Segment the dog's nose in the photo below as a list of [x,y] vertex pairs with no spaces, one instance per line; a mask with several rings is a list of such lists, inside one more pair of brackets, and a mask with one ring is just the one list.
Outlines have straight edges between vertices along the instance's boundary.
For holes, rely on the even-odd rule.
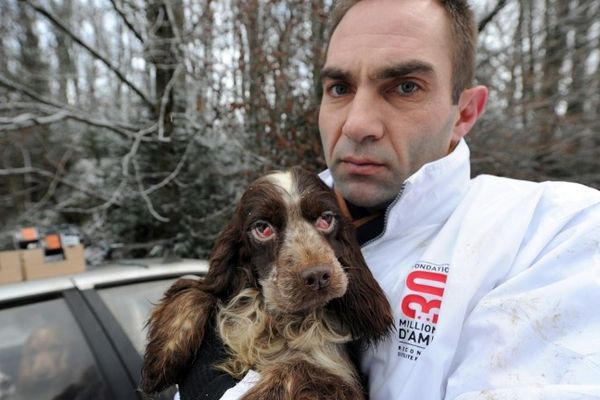
[[305,270],[300,273],[300,277],[307,287],[315,291],[329,286],[331,279],[332,272],[330,268],[325,266],[315,266],[317,267],[312,267]]

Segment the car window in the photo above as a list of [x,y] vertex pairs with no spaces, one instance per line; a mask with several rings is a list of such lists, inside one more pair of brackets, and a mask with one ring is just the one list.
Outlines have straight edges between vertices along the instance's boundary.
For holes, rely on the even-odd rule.
[[54,299],[33,304],[20,305],[0,310],[0,400],[73,400],[85,399],[102,400],[111,398],[96,366],[94,358],[76,322],[63,299]]
[[146,333],[145,324],[148,318],[153,305],[159,301],[163,294],[172,284],[176,279],[145,282],[121,286],[99,289],[98,293],[123,328],[125,332],[140,355],[143,355],[146,343]]

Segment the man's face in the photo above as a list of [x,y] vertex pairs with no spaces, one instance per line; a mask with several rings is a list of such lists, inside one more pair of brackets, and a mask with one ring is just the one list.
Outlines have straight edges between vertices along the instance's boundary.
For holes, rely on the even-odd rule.
[[363,0],[351,8],[341,21],[332,35],[322,76],[323,94],[319,118],[319,126],[327,164],[332,173],[336,188],[352,203],[366,207],[381,207],[395,198],[405,180],[425,163],[444,157],[463,135],[455,131],[459,113],[451,98],[451,54],[450,23],[444,9],[434,0]]

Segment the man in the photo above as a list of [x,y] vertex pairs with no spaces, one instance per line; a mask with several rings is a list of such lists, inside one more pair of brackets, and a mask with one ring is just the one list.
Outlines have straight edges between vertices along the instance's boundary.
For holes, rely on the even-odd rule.
[[[600,397],[600,255],[600,193],[592,189],[568,183],[534,183],[487,176],[470,179],[468,147],[463,139],[481,114],[487,101],[487,88],[473,85],[476,30],[471,11],[464,0],[366,0],[339,2],[322,75],[323,93],[319,124],[328,169],[321,177],[343,196],[353,217],[376,216],[357,230],[367,263],[387,294],[394,310],[397,330],[394,337],[363,356],[362,369],[368,375],[371,400],[409,399],[575,399]],[[224,398],[230,399],[252,382],[250,378],[231,389]]]

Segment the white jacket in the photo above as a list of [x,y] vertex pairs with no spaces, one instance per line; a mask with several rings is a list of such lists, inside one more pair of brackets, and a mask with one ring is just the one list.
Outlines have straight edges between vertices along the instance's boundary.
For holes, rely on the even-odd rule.
[[[362,368],[369,375],[370,400],[411,400],[532,399],[559,400],[600,398],[600,192],[578,184],[559,182],[536,183],[489,176],[470,179],[469,149],[462,140],[452,153],[423,167],[407,180],[403,191],[386,213],[386,225],[382,235],[363,246],[363,253],[369,266],[387,294],[395,313],[397,333],[363,357]],[[246,391],[254,383],[242,381],[229,394]],[[334,182],[326,170],[321,176],[330,185]]]
[[[386,226],[381,236],[363,246],[363,253],[369,266],[387,294],[395,313],[397,332],[391,339],[364,355],[362,368],[369,375],[370,400],[509,399],[577,399],[600,398],[600,192],[578,184],[559,182],[536,183],[489,176],[470,179],[469,149],[462,140],[455,150],[444,158],[426,165],[407,180],[403,191],[386,213]],[[321,175],[327,183],[333,184],[328,172]]]

